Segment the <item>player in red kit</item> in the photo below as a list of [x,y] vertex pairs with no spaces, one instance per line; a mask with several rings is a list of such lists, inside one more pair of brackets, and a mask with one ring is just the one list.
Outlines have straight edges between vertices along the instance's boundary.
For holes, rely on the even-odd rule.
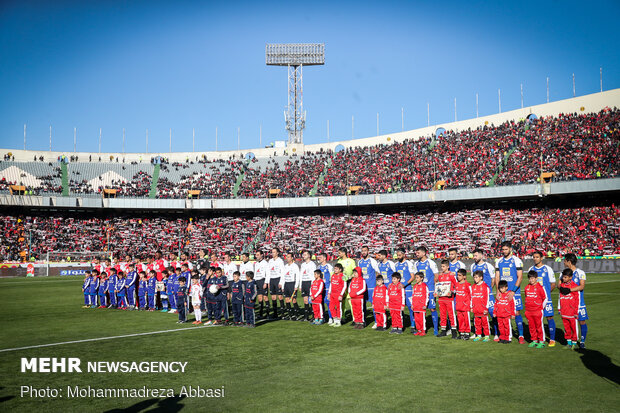
[[[490,298],[491,296],[491,291],[488,285],[484,281],[484,274],[482,270],[478,270],[473,273],[474,284],[472,287],[472,296],[471,300],[472,306],[472,311],[474,315],[475,333],[474,341],[481,341],[486,342],[490,341],[489,334],[490,336],[489,312],[489,308],[493,305]],[[484,333],[484,339],[481,338]]]
[[[573,270],[567,268],[562,271],[560,289],[558,308],[561,315],[565,331],[565,337],[567,341],[567,347],[570,349],[575,349],[578,343],[578,313],[580,301],[579,291],[571,291],[569,290],[580,286],[573,281]],[[564,293],[568,288],[568,293]]]
[[343,266],[339,263],[334,266],[334,273],[331,277],[330,282],[330,289],[329,293],[330,301],[330,311],[334,320],[333,327],[341,327],[342,309],[342,303],[344,295],[346,291],[347,285],[343,272]]
[[440,316],[440,324],[441,330],[437,337],[444,337],[448,334],[446,332],[447,326],[447,319],[450,319],[451,330],[453,339],[457,338],[456,322],[454,302],[454,292],[456,289],[456,275],[452,272],[449,271],[449,261],[444,259],[441,263],[441,272],[437,277],[435,284],[435,295],[438,299]]
[[471,284],[466,279],[466,270],[462,268],[457,271],[457,283],[455,293],[455,305],[457,313],[458,328],[461,340],[469,340],[471,331],[471,323],[470,314],[472,290]]
[[510,343],[512,333],[510,323],[511,318],[514,319],[515,315],[515,308],[516,306],[514,298],[508,291],[508,284],[506,280],[500,280],[498,284],[498,292],[494,308],[495,316],[497,317],[500,336],[499,343],[506,344]]
[[388,304],[392,321],[392,329],[389,334],[402,334],[403,327],[402,312],[406,306],[405,299],[405,289],[401,283],[401,276],[399,272],[394,272],[392,275],[392,282],[388,288]]
[[415,274],[415,283],[412,288],[411,307],[414,313],[414,320],[416,331],[414,334],[418,336],[422,336],[426,335],[426,314],[427,306],[430,296],[430,292],[427,285],[424,282],[424,273],[420,271]]
[[525,288],[525,315],[527,319],[532,342],[530,343],[528,347],[545,348],[545,338],[544,329],[542,324],[543,320],[543,309],[545,308],[547,301],[547,297],[545,289],[538,281],[538,273],[532,269],[528,273],[528,284]]
[[355,329],[364,329],[364,297],[367,290],[367,286],[362,274],[362,269],[359,267],[354,267],[353,276],[349,284],[348,293],[350,300],[353,318],[353,325]]
[[375,314],[376,320],[376,331],[385,331],[387,322],[386,310],[388,306],[387,299],[387,288],[384,284],[383,276],[379,273],[376,277],[376,284],[373,295],[373,310]]
[[318,269],[314,271],[314,279],[311,285],[310,292],[311,299],[313,312],[314,316],[314,321],[310,324],[319,325],[324,324],[323,305],[323,296],[325,292],[325,283],[322,277],[323,276],[322,271]]

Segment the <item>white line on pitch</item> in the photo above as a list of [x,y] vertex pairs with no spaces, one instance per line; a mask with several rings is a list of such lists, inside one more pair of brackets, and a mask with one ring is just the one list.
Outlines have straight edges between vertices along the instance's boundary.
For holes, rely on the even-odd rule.
[[54,343],[21,347],[15,348],[4,349],[0,349],[0,352],[6,352],[22,350],[38,348],[55,346],[69,344],[98,341],[140,336],[159,334],[164,333],[191,330],[200,330],[200,328],[190,327],[186,328],[173,329],[151,332],[139,333],[123,335],[115,336],[86,339]]

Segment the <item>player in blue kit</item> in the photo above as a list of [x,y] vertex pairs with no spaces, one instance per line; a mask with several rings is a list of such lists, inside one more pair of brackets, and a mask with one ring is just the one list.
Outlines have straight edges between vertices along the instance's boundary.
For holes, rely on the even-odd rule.
[[217,280],[216,271],[216,267],[211,266],[208,271],[210,275],[207,279],[206,283],[205,298],[207,313],[208,321],[203,326],[212,326],[216,318],[216,311],[215,313],[216,305],[216,296],[210,291],[210,287],[216,284]]
[[424,278],[423,282],[427,285],[429,292],[429,299],[427,307],[431,312],[431,316],[434,328],[434,335],[438,336],[439,319],[436,310],[436,305],[434,296],[435,282],[439,272],[436,263],[428,258],[428,249],[424,246],[419,246],[416,250],[416,257],[418,260],[414,265],[413,273],[422,272],[424,273]]
[[396,271],[395,268],[394,262],[388,259],[388,254],[387,250],[380,250],[377,255],[378,261],[377,265],[379,272],[382,276],[386,285],[392,283],[392,274]]
[[156,285],[157,281],[156,276],[156,270],[151,270],[147,279],[147,303],[150,311],[155,311],[155,303]]
[[84,304],[81,308],[90,308],[91,304],[90,303],[90,295],[89,290],[90,284],[92,280],[90,271],[87,271],[83,283],[82,290],[84,298]]
[[413,264],[411,261],[406,259],[406,254],[404,248],[397,248],[396,253],[397,259],[395,263],[395,270],[400,273],[402,277],[401,280],[405,287],[405,292],[406,298],[405,302],[409,312],[411,329],[410,330],[412,334],[415,334],[415,326],[414,315],[411,304],[412,290],[412,284],[415,283],[414,277]]
[[471,272],[473,275],[475,271],[481,271],[483,275],[483,281],[489,288],[490,293],[489,296],[489,303],[488,312],[492,319],[491,323],[494,335],[495,336],[494,341],[499,343],[499,335],[497,319],[494,315],[494,309],[495,297],[492,293],[495,285],[495,269],[493,265],[485,261],[484,256],[484,252],[478,248],[473,251],[474,262],[471,266]]
[[[376,275],[380,272],[379,270],[377,261],[373,258],[369,256],[369,246],[362,246],[361,251],[361,257],[357,264],[362,270],[362,274],[367,286],[368,303],[370,303],[370,307],[373,308],[372,304],[373,300],[374,291],[376,284]],[[371,328],[376,329],[376,316],[373,310],[373,317],[375,322]],[[326,285],[326,291],[328,291],[328,282],[325,278],[325,274],[323,274]],[[327,301],[329,298],[328,293],[325,298]]]
[[579,291],[579,296],[578,319],[580,326],[580,334],[578,334],[579,339],[579,349],[586,349],[585,342],[588,328],[586,321],[589,319],[585,303],[584,294],[586,279],[586,275],[584,271],[576,267],[577,261],[577,256],[572,253],[564,254],[564,263],[566,267],[573,271],[572,281],[579,286],[568,289],[570,291],[560,291],[560,293],[565,294],[572,292]]
[[[317,257],[319,264],[318,268],[323,275],[323,279],[325,283],[325,291],[329,291],[330,281],[331,276],[333,273],[333,266],[327,262],[327,255],[324,253],[319,253]],[[328,314],[328,323],[333,325],[333,319],[331,313],[329,309],[329,295],[325,294],[324,302],[327,307],[325,314]]]
[[127,308],[125,282],[126,284],[126,279],[125,274],[121,271],[119,271],[115,288],[117,299],[117,308],[125,310]]
[[[227,294],[229,287],[228,279],[223,273],[222,268],[217,268],[216,273],[215,285],[219,288],[215,296],[215,321],[212,325],[225,325],[228,321],[228,313],[227,309],[228,305],[227,300]],[[222,317],[225,319],[222,321]]]
[[508,291],[510,295],[515,301],[515,322],[517,326],[520,344],[525,344],[523,333],[523,319],[520,313],[523,308],[520,286],[523,275],[523,264],[520,258],[516,257],[513,253],[512,244],[508,241],[503,241],[501,247],[502,257],[496,260],[496,285],[499,285],[499,281],[503,280],[508,283]]
[[109,272],[108,283],[108,291],[110,304],[109,304],[108,308],[117,308],[116,286],[118,278],[116,273],[116,269],[112,267],[107,267]]
[[233,281],[230,285],[231,301],[233,313],[233,321],[236,326],[242,325],[243,321],[243,311],[244,297],[243,299],[244,290],[242,281],[240,279],[240,272],[236,270],[233,274]]
[[537,274],[537,281],[541,284],[545,291],[547,300],[544,308],[543,309],[543,316],[546,317],[548,325],[550,338],[549,347],[553,347],[556,345],[555,338],[556,325],[553,317],[554,315],[553,303],[551,297],[551,293],[556,287],[556,281],[554,273],[551,267],[543,264],[544,253],[540,251],[535,251],[532,255],[535,266],[530,267],[529,271],[535,271]]
[[97,306],[97,293],[99,285],[100,280],[99,278],[96,274],[92,273],[91,274],[91,281],[89,285],[89,294],[90,308],[96,308]]
[[256,284],[254,280],[254,271],[247,271],[245,275],[246,275],[246,279],[244,295],[244,302],[245,326],[251,328],[255,328],[255,301],[257,294],[257,288]]
[[181,270],[179,266],[177,271],[170,266],[168,280],[166,288],[166,294],[168,298],[169,308],[169,313],[176,313],[178,309],[176,302],[176,294],[177,288],[179,284],[178,278],[180,278]]
[[128,263],[126,267],[127,271],[125,282],[128,309],[133,311],[136,307],[135,303],[136,291],[136,284],[138,283],[137,274],[134,268],[134,263]]
[[99,304],[100,304],[98,308],[106,308],[107,306],[107,299],[108,285],[107,274],[104,272],[100,274],[100,279],[98,291],[99,299]]
[[146,274],[144,271],[140,271],[139,275],[138,290],[138,310],[145,310],[146,308],[147,287],[147,283]]
[[449,261],[449,271],[455,274],[457,274],[459,269],[466,269],[466,267],[464,263],[458,259],[458,249],[454,247],[448,249]]

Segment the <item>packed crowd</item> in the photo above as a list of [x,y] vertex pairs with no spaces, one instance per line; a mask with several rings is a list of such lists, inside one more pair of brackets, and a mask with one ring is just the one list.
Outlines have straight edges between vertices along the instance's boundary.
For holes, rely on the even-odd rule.
[[613,206],[549,209],[467,209],[442,212],[432,211],[405,211],[397,213],[373,213],[260,217],[181,218],[177,217],[140,218],[119,216],[112,218],[52,216],[1,216],[0,221],[0,243],[3,247],[1,254],[3,259],[19,259],[19,253],[27,250],[30,242],[30,256],[43,258],[48,251],[109,251],[115,254],[126,252],[139,256],[150,253],[159,248],[172,251],[189,247],[218,253],[229,250],[247,250],[253,247],[266,249],[277,247],[298,253],[305,249],[325,252],[331,257],[335,257],[338,245],[368,245],[374,249],[402,247],[411,252],[415,245],[424,244],[439,257],[445,256],[448,247],[455,247],[465,255],[479,247],[492,256],[498,256],[501,242],[507,239],[513,241],[516,254],[528,255],[538,248],[557,256],[569,251],[593,255],[620,254],[620,210]]
[[138,218],[121,216],[113,218],[79,217],[56,216],[52,217],[22,216],[3,216],[0,220],[0,257],[4,260],[16,260],[25,259],[30,244],[30,256],[44,260],[47,252],[67,251],[72,252],[105,251],[120,255],[126,253],[137,256],[151,254],[158,249],[173,251],[188,247],[221,253],[225,250],[241,250],[255,238],[265,219],[261,218],[252,219],[225,217],[188,219],[182,218]]
[[[439,181],[444,181],[445,188],[482,187],[495,184],[504,185],[538,182],[541,172],[552,173],[553,179],[558,181],[615,177],[620,175],[620,165],[617,161],[620,151],[620,110],[616,108],[588,114],[563,114],[553,117],[524,119],[460,131],[445,131],[437,136],[373,146],[348,148],[336,153],[329,151],[289,155],[284,161],[269,157],[258,164],[255,158],[250,163],[240,156],[224,160],[209,161],[195,157],[196,163],[203,165],[202,171],[181,175],[180,181],[160,177],[157,185],[159,198],[186,198],[190,189],[201,190],[201,197],[226,198],[239,197],[246,198],[267,197],[269,189],[280,189],[279,197],[292,197],[308,196],[316,185],[318,195],[326,196],[347,194],[350,187],[360,187],[358,193],[414,192],[432,190]],[[146,196],[149,176],[140,176],[119,189],[132,196]],[[156,157],[163,170],[185,171],[195,160],[169,163],[166,158]],[[84,182],[71,178],[71,190],[78,194],[100,189],[85,187]],[[53,186],[47,177],[38,177],[43,180],[44,191],[61,192],[62,188]],[[233,190],[238,179],[242,179],[237,192]]]
[[499,173],[496,183],[502,185],[538,182],[541,172],[555,173],[555,180],[592,179],[614,177],[620,175],[620,164],[618,160],[620,153],[620,109],[611,111],[605,111],[595,114],[561,114],[557,117],[539,119],[519,137],[515,152],[509,157],[505,168]]

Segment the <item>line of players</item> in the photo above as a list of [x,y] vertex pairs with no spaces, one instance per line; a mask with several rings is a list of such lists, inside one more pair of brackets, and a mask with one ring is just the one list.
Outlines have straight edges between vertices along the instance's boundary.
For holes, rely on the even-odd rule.
[[[339,317],[333,317],[332,310],[339,311],[330,302],[335,267],[327,262],[327,256],[322,253],[317,255],[318,265],[311,260],[311,252],[303,251],[301,266],[296,265],[293,254],[287,253],[282,261],[279,249],[273,248],[269,260],[262,251],[256,251],[256,262],[249,262],[249,254],[242,254],[239,269],[232,261],[230,254],[226,254],[222,262],[211,256],[210,268],[200,281],[204,289],[202,309],[207,310],[210,302],[215,302],[214,295],[208,292],[209,282],[219,278],[208,273],[219,270],[226,281],[220,281],[222,290],[228,289],[226,294],[217,293],[221,300],[231,301],[234,272],[239,271],[239,280],[245,285],[247,271],[252,271],[255,283],[258,315],[259,320],[265,317],[304,320],[320,323],[324,318],[314,316],[311,304],[317,301],[312,299],[312,285],[315,278],[315,271],[320,271],[324,285],[322,293],[327,309],[325,317],[329,324],[339,326]],[[413,275],[419,272],[424,274],[423,282],[429,289],[427,305],[425,311],[429,309],[435,335],[440,336],[440,327],[448,327],[447,323],[440,322],[436,304],[442,305],[449,320],[449,310],[443,296],[435,298],[436,284],[447,283],[445,279],[440,280],[440,274],[434,261],[430,260],[428,250],[422,245],[415,250],[416,261],[407,260],[404,249],[397,249],[395,262],[388,259],[387,251],[381,250],[372,258],[368,247],[364,245],[361,249],[361,259],[356,262],[347,256],[347,248],[340,248],[338,262],[342,267],[342,300],[349,291],[347,299],[351,307],[357,306],[360,299],[363,312],[367,300],[373,306],[377,275],[388,285],[394,284],[392,278],[394,273],[399,273],[404,292],[404,305],[409,311],[411,332],[417,334],[412,298],[415,282]],[[514,318],[520,343],[524,343],[522,312],[524,308],[520,288],[523,275],[523,263],[513,252],[510,242],[503,242],[502,247],[502,257],[496,260],[496,267],[485,261],[484,252],[478,249],[474,251],[474,262],[470,268],[472,275],[477,271],[482,272],[483,282],[490,289],[488,312],[491,317],[491,328],[496,341],[500,341],[498,321],[494,311],[500,281],[506,281],[509,299],[514,300],[515,310]],[[181,253],[181,260],[165,261],[159,251],[154,258],[149,258],[139,269],[155,273],[155,287],[162,303],[161,297],[174,296],[177,281],[164,280],[165,268],[171,268],[189,277],[193,268],[186,255]],[[537,281],[544,289],[546,298],[543,312],[549,328],[549,346],[555,346],[555,323],[553,318],[554,310],[550,294],[556,287],[555,275],[550,267],[543,264],[543,252],[534,252],[534,265],[529,269],[537,273]],[[564,263],[572,272],[572,280],[577,286],[572,287],[579,295],[578,316],[580,333],[578,346],[585,347],[588,317],[583,294],[586,277],[584,272],[576,267],[577,259],[574,254],[566,254]],[[455,274],[466,266],[458,259],[457,250],[453,248],[449,250],[448,273]],[[360,276],[364,281],[364,288],[362,292],[351,290],[352,274],[357,266],[361,272]],[[128,275],[121,279],[128,292],[120,297],[130,297],[134,279]],[[200,250],[197,268],[206,268],[207,259],[204,252]],[[230,304],[221,306],[222,316],[228,318]],[[303,310],[297,301],[297,291],[302,293],[304,305]],[[100,271],[105,265],[95,260],[93,266],[95,271]],[[209,315],[209,323],[216,324],[216,311]],[[372,328],[377,328],[377,312],[373,311],[375,322]],[[150,310],[154,309],[157,303],[148,303]],[[450,320],[450,327],[456,326],[456,320]],[[359,328],[364,326],[363,321],[354,325]],[[132,308],[131,298],[127,298],[128,306]],[[122,264],[117,264],[116,270],[122,270]],[[85,306],[95,304],[85,301]],[[88,294],[93,295],[91,286]],[[496,295],[491,294],[495,288]]]

